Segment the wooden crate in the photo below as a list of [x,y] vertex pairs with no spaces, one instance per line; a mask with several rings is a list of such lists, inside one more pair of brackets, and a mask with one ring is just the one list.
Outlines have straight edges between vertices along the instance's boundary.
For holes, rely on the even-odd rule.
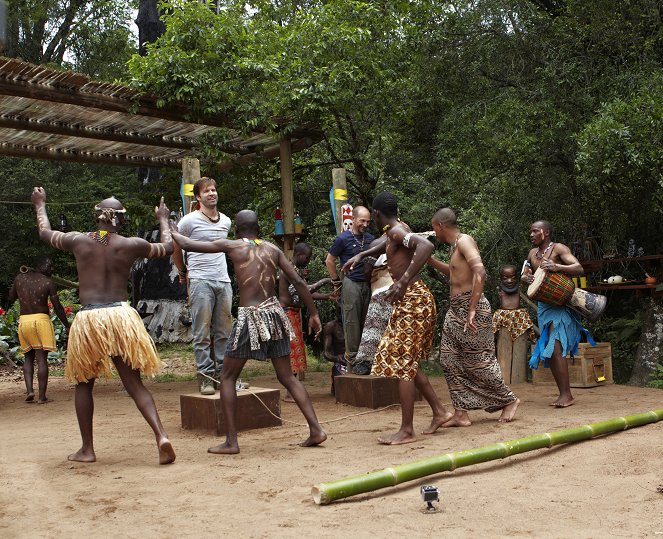
[[[600,342],[594,347],[587,343],[580,343],[577,355],[572,359],[567,356],[570,384],[572,388],[581,388],[594,387],[613,383],[611,344],[606,342]],[[537,369],[532,369],[532,380],[534,384],[556,384],[549,368],[544,368],[542,361]]]
[[[400,404],[398,388],[399,379],[365,375],[346,374],[334,377],[335,391],[336,402],[359,407],[363,407],[375,409],[393,404]],[[415,400],[421,400],[422,397],[419,391],[415,392]]]
[[[237,418],[236,422],[238,431],[269,427],[279,426],[283,423],[280,418],[280,390],[252,387],[248,390],[239,390],[237,402]],[[226,427],[221,400],[219,394],[206,396],[195,393],[180,396],[182,428],[203,431],[219,436],[226,433]],[[254,394],[260,398],[271,412],[279,417],[274,417],[257,398]]]

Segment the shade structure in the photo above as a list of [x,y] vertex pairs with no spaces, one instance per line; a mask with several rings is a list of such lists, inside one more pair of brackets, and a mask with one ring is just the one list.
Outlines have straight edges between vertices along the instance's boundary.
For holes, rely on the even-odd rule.
[[569,429],[534,435],[528,437],[457,452],[449,453],[427,459],[317,485],[312,488],[312,495],[316,504],[325,505],[340,499],[389,487],[435,474],[523,453],[560,444],[573,443],[635,427],[657,422],[663,419],[663,409],[617,418]]

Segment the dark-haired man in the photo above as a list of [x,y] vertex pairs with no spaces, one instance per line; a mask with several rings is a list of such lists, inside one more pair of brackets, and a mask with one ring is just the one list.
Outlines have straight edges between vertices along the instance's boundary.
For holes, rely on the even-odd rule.
[[53,270],[53,263],[51,259],[41,255],[33,261],[33,269],[17,275],[9,292],[8,301],[11,306],[18,298],[20,306],[20,313],[18,333],[21,350],[25,356],[23,367],[24,378],[27,393],[26,402],[34,402],[33,378],[35,359],[38,367],[38,403],[43,404],[47,402],[46,392],[48,381],[48,366],[47,361],[48,351],[56,351],[56,342],[53,325],[50,316],[48,302],[50,298],[54,311],[67,331],[70,325],[64,310],[58,298],[56,287],[50,277]]
[[[559,408],[565,408],[575,403],[571,392],[567,360],[567,355],[576,353],[583,333],[591,344],[595,343],[587,331],[582,325],[580,314],[569,308],[555,306],[539,301],[537,317],[541,333],[534,352],[530,360],[530,368],[537,369],[540,361],[544,360],[544,367],[550,367],[559,391],[559,396],[550,405]],[[560,243],[553,243],[551,239],[552,227],[548,221],[540,220],[530,226],[530,240],[533,246],[528,255],[521,278],[524,283],[531,284],[534,279],[534,272],[540,268],[549,272],[559,272],[572,276],[583,275],[583,268],[567,246]]]
[[161,197],[160,207],[155,208],[155,214],[160,223],[161,243],[150,243],[141,238],[124,238],[118,234],[126,212],[120,201],[112,197],[104,200],[95,206],[96,230],[86,233],[52,231],[46,211],[46,193],[42,187],[34,187],[31,198],[35,208],[40,239],[57,249],[70,251],[75,255],[79,279],[79,294],[82,306],[75,318],[70,331],[65,376],[69,381],[76,382],[75,407],[82,439],[82,447],[68,459],[81,462],[95,462],[96,456],[93,445],[93,390],[96,377],[111,375],[111,363],[115,367],[125,388],[152,429],[156,437],[160,464],[169,464],[175,460],[175,453],[162,425],[152,396],[141,380],[141,372],[149,376],[156,373],[161,365],[154,343],[147,332],[140,316],[127,302],[127,283],[132,265],[139,258],[153,258],[172,254],[172,241],[168,223],[169,211]]
[[[172,259],[178,269],[181,283],[188,282],[188,294],[192,317],[192,329],[193,347],[197,370],[199,374],[199,390],[202,395],[213,395],[215,391],[213,379],[220,375],[228,336],[232,326],[231,308],[232,304],[232,290],[226,262],[225,254],[221,252],[209,253],[192,252],[187,254],[186,266],[181,248],[175,245]],[[204,176],[194,184],[193,193],[200,206],[198,210],[188,213],[178,222],[178,232],[196,241],[213,241],[227,238],[232,221],[217,209],[218,197],[215,180]],[[213,340],[213,356],[211,350]]]
[[415,388],[420,391],[432,409],[433,417],[430,425],[423,434],[431,434],[451,418],[452,414],[445,409],[426,376],[419,367],[420,362],[427,359],[432,342],[436,319],[436,306],[433,296],[421,279],[419,273],[422,267],[428,260],[433,250],[432,243],[411,231],[408,225],[398,219],[397,201],[391,193],[382,192],[373,201],[373,218],[379,229],[383,231],[385,239],[370,249],[353,257],[343,267],[343,271],[351,271],[363,257],[379,255],[386,250],[388,266],[393,282],[386,293],[385,300],[393,304],[394,308],[376,352],[371,375],[398,378],[402,417],[400,430],[390,436],[378,438],[378,442],[387,445],[405,444],[416,440],[413,423]]
[[432,217],[432,226],[438,240],[451,246],[448,264],[432,259],[435,268],[448,275],[450,279],[450,305],[445,317],[440,347],[440,359],[455,411],[453,417],[442,427],[463,427],[471,425],[468,410],[484,409],[489,412],[502,411],[498,422],[509,422],[513,419],[520,401],[505,383],[495,353],[491,306],[483,294],[486,274],[478,247],[474,239],[459,230],[455,213],[449,208],[442,208]]
[[220,239],[212,242],[201,242],[192,240],[174,232],[174,239],[184,250],[208,253],[225,252],[234,263],[240,295],[240,303],[237,320],[229,336],[221,384],[221,395],[227,430],[226,442],[211,448],[207,452],[218,454],[237,454],[240,450],[237,439],[236,414],[237,398],[235,384],[245,364],[248,359],[271,360],[279,381],[289,392],[306,418],[311,434],[300,446],[313,446],[322,443],[327,438],[318,421],[306,389],[292,373],[289,361],[291,328],[289,321],[276,296],[276,274],[279,267],[309,310],[309,333],[315,332],[316,338],[321,334],[321,323],[312,297],[305,282],[285,256],[276,246],[259,239],[260,229],[255,211],[243,210],[235,216],[235,228],[237,240]]

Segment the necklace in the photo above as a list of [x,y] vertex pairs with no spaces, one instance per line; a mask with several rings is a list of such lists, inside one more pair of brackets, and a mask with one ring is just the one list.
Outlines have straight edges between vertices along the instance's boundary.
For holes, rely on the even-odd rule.
[[454,242],[451,246],[450,250],[449,259],[452,257],[455,250],[457,246],[457,243],[462,234],[460,231]]
[[103,245],[109,245],[110,235],[113,233],[106,230],[97,230],[95,231],[86,233],[87,236],[92,239]]
[[535,255],[536,260],[541,260],[548,252],[553,246],[554,244],[552,241],[546,248],[542,253],[540,247]]
[[[385,233],[391,228],[392,228],[392,226],[391,224],[387,224],[382,228],[382,232]],[[400,221],[400,219],[397,219],[398,224]]]
[[255,246],[259,246],[262,242],[264,240],[262,240],[255,238],[242,238],[243,241],[248,244]]
[[[362,251],[363,253],[364,242],[365,244],[365,233],[362,233],[361,240],[361,244],[359,245],[361,253]],[[352,233],[352,235],[358,245],[359,243],[359,241],[356,236]]]
[[210,217],[205,213],[201,210],[199,210],[201,214],[203,214],[210,222],[214,223],[218,223],[220,219],[220,213],[217,212],[217,216],[215,219]]

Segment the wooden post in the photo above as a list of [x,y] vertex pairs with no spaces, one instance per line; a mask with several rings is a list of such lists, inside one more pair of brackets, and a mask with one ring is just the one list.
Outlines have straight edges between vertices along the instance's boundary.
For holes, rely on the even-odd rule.
[[200,166],[198,158],[182,158],[182,177],[183,209],[183,214],[185,215],[191,211],[191,204],[195,201],[195,197],[193,195],[193,184],[200,179]]
[[280,140],[280,169],[282,192],[282,212],[284,228],[284,251],[288,259],[291,259],[294,251],[294,200],[292,174],[292,151],[290,138],[287,137]]
[[341,233],[342,229],[342,218],[341,207],[347,198],[347,193],[346,172],[344,168],[334,168],[332,171],[332,180],[334,196],[334,210],[336,218],[336,229],[337,235]]

